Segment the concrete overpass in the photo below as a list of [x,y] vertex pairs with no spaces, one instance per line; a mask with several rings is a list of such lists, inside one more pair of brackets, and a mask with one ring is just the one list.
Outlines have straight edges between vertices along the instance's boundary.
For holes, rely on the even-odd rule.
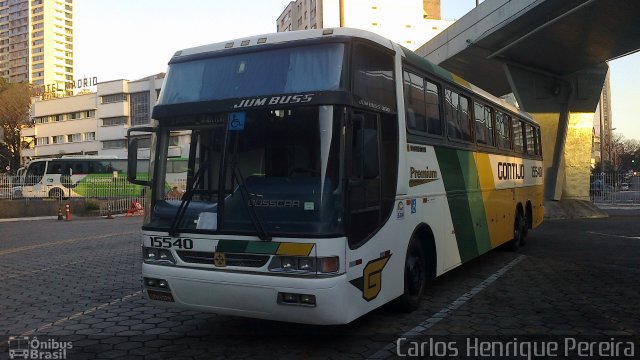
[[588,199],[591,150],[592,122],[608,69],[606,61],[640,50],[640,27],[637,22],[640,15],[640,0],[486,0],[443,32],[416,51],[420,55],[475,84],[497,96],[513,93],[522,109],[531,113],[541,123],[543,138],[546,173],[546,198],[556,200],[567,198]]

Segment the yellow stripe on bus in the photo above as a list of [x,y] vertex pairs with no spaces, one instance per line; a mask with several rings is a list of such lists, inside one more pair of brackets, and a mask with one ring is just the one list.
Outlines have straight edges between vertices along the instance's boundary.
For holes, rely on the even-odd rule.
[[282,243],[279,245],[276,255],[302,256],[309,256],[314,245],[315,244],[299,243]]

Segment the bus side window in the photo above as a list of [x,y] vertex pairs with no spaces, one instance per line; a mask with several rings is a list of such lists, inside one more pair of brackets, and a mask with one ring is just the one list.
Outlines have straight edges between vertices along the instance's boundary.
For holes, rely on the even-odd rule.
[[449,138],[467,141],[471,141],[471,119],[470,102],[468,98],[448,89],[445,92],[445,105],[447,124],[447,133]]
[[395,103],[394,66],[393,56],[377,49],[363,44],[357,44],[355,48],[353,59],[354,65],[353,88],[355,95],[377,104],[389,107],[393,112],[396,108]]
[[513,128],[512,132],[513,136],[514,151],[520,153],[524,153],[524,139],[523,122],[517,119],[513,119]]
[[480,144],[488,145],[493,146],[493,131],[492,116],[493,110],[491,107],[475,102],[474,105],[476,142]]
[[415,130],[421,132],[427,132],[426,116],[425,112],[426,108],[423,78],[410,72],[404,71],[404,95],[406,112],[407,126],[410,130]]
[[47,173],[50,174],[62,174],[62,168],[63,164],[58,162],[52,162],[51,164],[50,162],[50,167],[47,169]]
[[509,116],[499,111],[496,111],[495,117],[497,144],[500,149],[511,149],[510,126],[510,120]]
[[87,163],[85,162],[77,162],[73,163],[73,175],[87,174]]
[[530,155],[536,155],[537,153],[536,145],[535,143],[537,139],[535,133],[536,133],[536,129],[531,125],[530,124],[526,124],[526,131],[525,135],[526,145],[526,153]]
[[427,131],[429,134],[433,135],[442,136],[442,127],[440,111],[440,93],[438,85],[427,80],[425,82],[426,98],[425,102],[426,102]]

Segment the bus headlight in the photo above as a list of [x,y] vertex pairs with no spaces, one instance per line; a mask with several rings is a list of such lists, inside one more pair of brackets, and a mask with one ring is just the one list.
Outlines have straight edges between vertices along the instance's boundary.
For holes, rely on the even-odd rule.
[[268,266],[269,271],[276,272],[294,273],[315,274],[329,274],[338,272],[339,268],[339,259],[337,256],[331,257],[321,257],[287,256],[274,256]]
[[149,263],[155,263],[160,264],[164,263],[166,264],[168,263],[175,264],[176,262],[174,258],[169,249],[163,249],[147,247],[143,247],[143,258],[144,262]]

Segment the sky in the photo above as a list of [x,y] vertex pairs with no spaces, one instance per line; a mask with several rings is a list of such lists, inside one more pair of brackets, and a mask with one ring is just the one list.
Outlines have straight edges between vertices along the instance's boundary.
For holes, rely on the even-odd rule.
[[[134,80],[165,71],[167,62],[175,52],[181,49],[276,31],[276,20],[289,2],[288,0],[245,0],[241,1],[215,0],[76,0],[74,4],[74,18],[75,78],[96,77],[99,82],[120,79]],[[610,66],[613,127],[626,138],[640,139],[640,118],[635,107],[640,98],[640,52],[611,62]],[[443,19],[459,19],[475,6],[475,0],[441,0]]]

